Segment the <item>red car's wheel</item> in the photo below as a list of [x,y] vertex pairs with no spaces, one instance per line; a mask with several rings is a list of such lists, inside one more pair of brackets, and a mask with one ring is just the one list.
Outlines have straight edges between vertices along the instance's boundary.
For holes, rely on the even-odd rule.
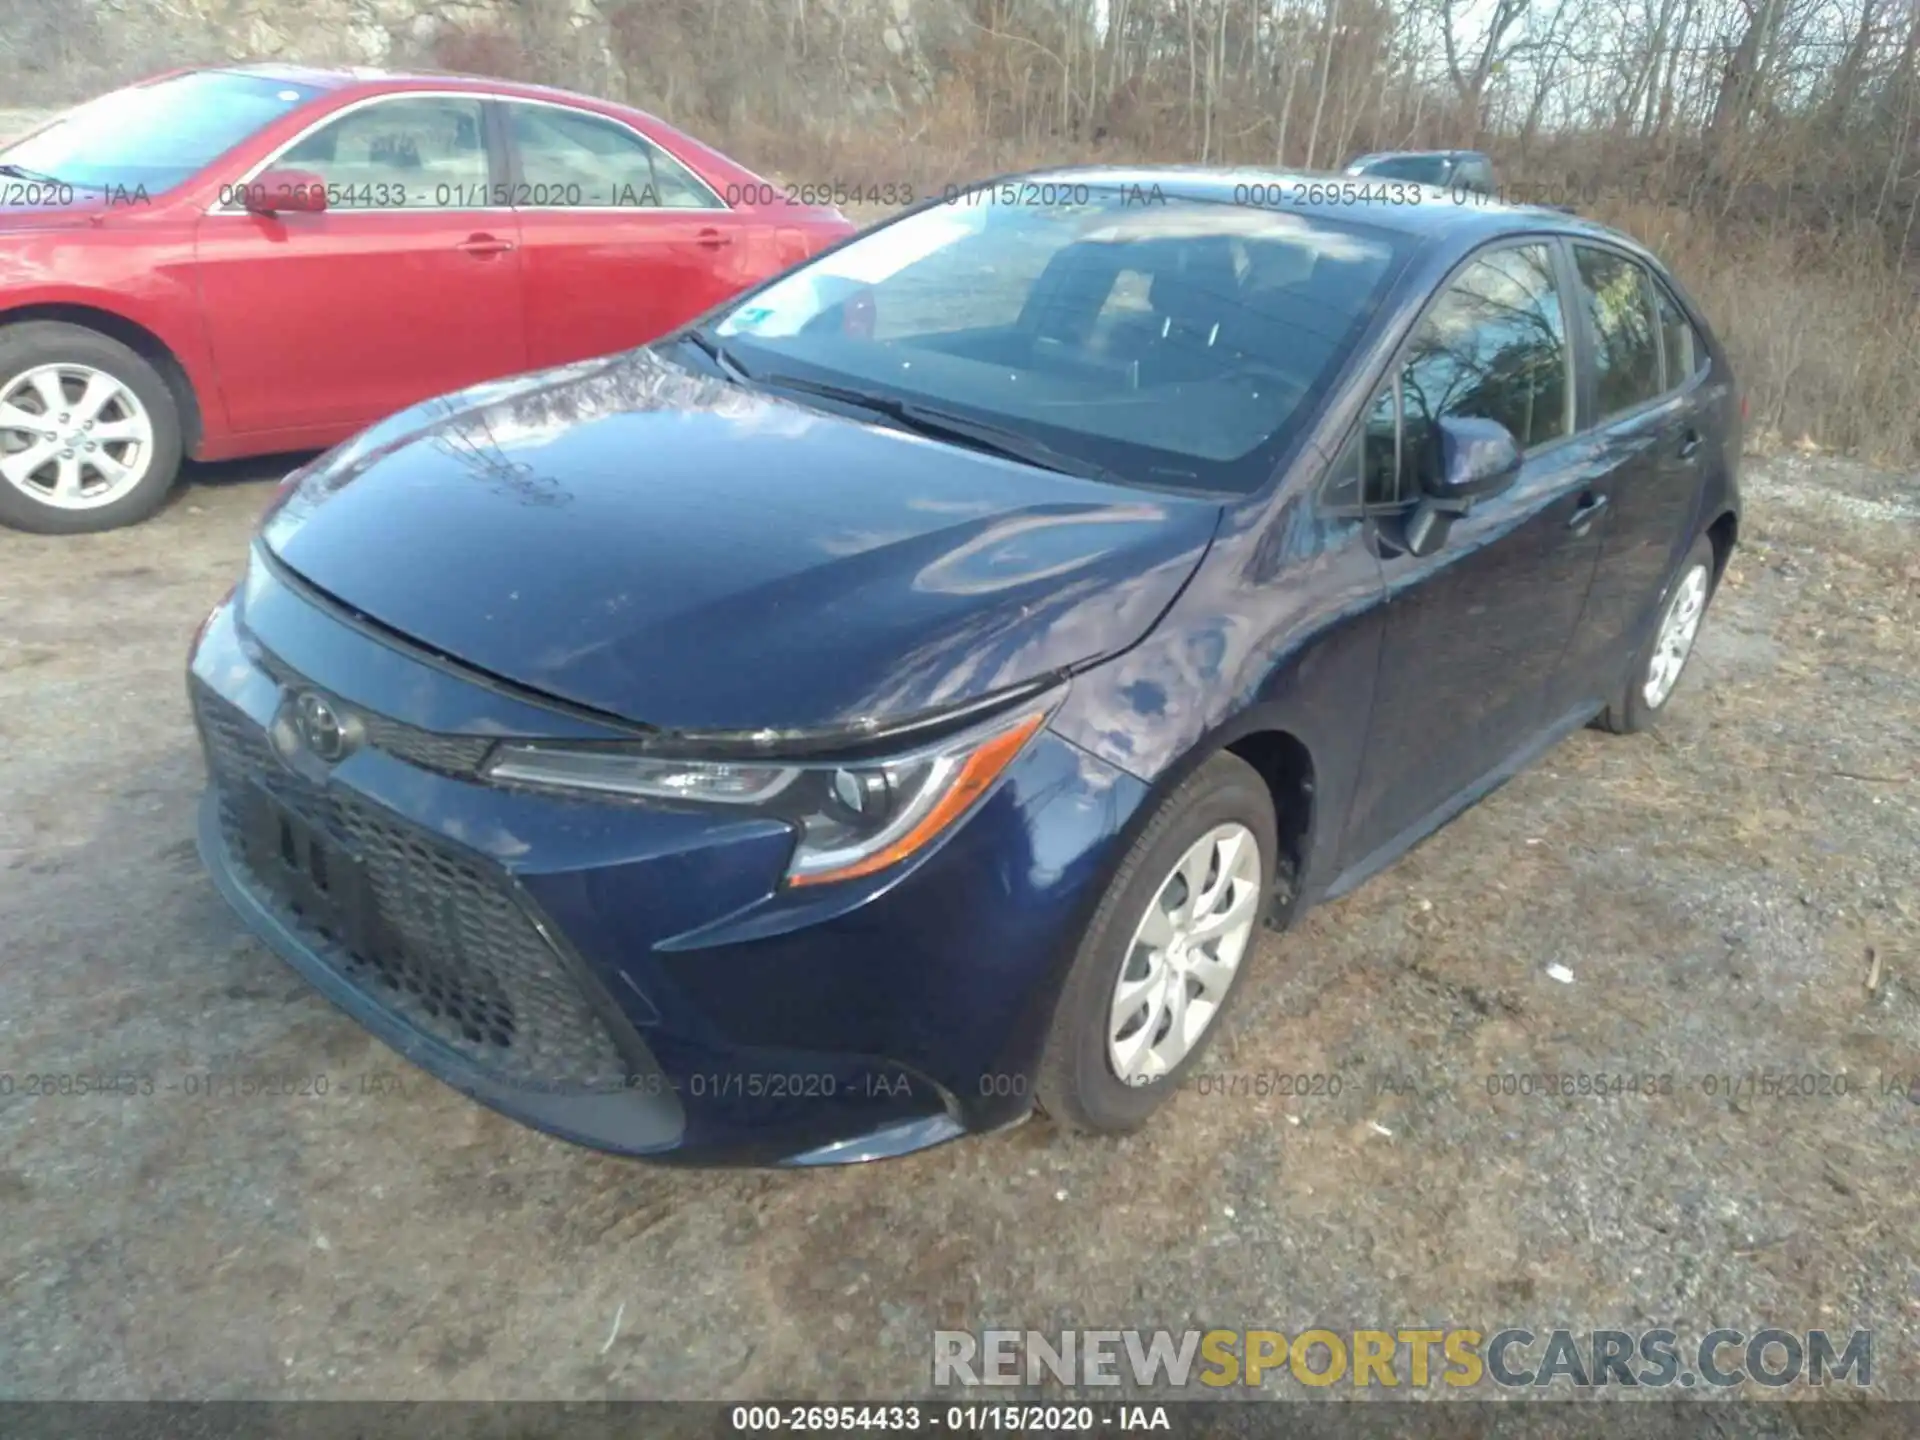
[[132,349],[101,333],[64,323],[31,322],[0,329],[0,523],[19,529],[52,534],[104,531],[143,521],[161,506],[176,477],[181,457],[181,429],[175,397],[159,372]]

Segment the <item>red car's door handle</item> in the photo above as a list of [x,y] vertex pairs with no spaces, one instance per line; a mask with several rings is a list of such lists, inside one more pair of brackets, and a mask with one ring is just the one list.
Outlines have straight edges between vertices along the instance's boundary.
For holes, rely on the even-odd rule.
[[700,230],[696,237],[696,243],[702,248],[710,250],[716,250],[724,247],[730,243],[730,238],[717,229],[710,228]]
[[515,242],[484,233],[473,235],[458,244],[457,248],[471,255],[480,256],[493,255],[511,251],[515,248]]

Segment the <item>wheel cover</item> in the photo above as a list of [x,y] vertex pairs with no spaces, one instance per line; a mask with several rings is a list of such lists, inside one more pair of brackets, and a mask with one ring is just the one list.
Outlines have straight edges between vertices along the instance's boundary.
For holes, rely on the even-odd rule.
[[1643,686],[1643,697],[1649,708],[1658,708],[1668,698],[1688,659],[1703,616],[1708,592],[1707,567],[1697,563],[1681,579],[1664,615]]
[[154,449],[153,422],[143,404],[124,380],[79,362],[39,365],[0,383],[0,478],[38,503],[62,510],[85,510],[111,504],[138,486],[151,468]]
[[1196,1046],[1217,1017],[1253,933],[1261,898],[1261,857],[1257,838],[1245,825],[1230,823],[1214,827],[1193,843],[1161,883],[1137,927],[1115,983],[1109,1009],[1108,1058],[1115,1077],[1130,1085],[1147,1084],[1170,1073]]

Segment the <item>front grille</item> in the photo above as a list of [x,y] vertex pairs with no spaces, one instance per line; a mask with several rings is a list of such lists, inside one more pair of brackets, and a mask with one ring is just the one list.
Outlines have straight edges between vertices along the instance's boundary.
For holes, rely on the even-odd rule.
[[[348,705],[340,705],[339,709],[352,711],[363,722],[368,744],[415,766],[450,775],[468,778],[477,774],[494,742],[490,738],[456,735],[428,731]],[[279,684],[290,691],[305,688],[309,682],[277,657],[263,651],[258,656],[261,665]]]
[[416,766],[456,776],[471,776],[476,774],[494,742],[488,738],[441,734],[425,731],[365,712],[360,712],[370,744]]
[[[488,868],[341,789],[305,778],[281,763],[258,724],[196,680],[194,698],[232,869],[249,891],[294,931],[323,962],[416,1029],[440,1041],[501,1082],[527,1090],[618,1090],[629,1070],[609,1029],[525,912]],[[361,952],[325,920],[268,883],[249,859],[242,808],[250,786],[259,787],[358,861],[382,942]]]

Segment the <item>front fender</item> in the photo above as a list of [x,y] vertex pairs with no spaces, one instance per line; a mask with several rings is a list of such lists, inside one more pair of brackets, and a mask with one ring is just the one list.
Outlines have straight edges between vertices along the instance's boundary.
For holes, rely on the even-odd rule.
[[[202,322],[194,278],[191,240],[155,245],[150,236],[141,235],[138,246],[110,231],[93,231],[80,248],[71,229],[49,229],[10,234],[0,246],[0,326],[30,319],[49,319],[93,327],[123,340],[130,330],[176,362],[191,389],[203,439],[229,433],[215,365]],[[76,249],[85,259],[85,279],[74,279]]]
[[1302,854],[1302,890],[1329,879],[1364,752],[1379,659],[1384,586],[1361,520],[1323,517],[1303,494],[1268,511],[1254,505],[1230,519],[1186,590],[1152,632],[1130,651],[1081,675],[1053,728],[1080,746],[1153,787],[1144,813],[1214,752],[1257,733],[1282,731],[1301,743],[1311,759],[1314,816]]

